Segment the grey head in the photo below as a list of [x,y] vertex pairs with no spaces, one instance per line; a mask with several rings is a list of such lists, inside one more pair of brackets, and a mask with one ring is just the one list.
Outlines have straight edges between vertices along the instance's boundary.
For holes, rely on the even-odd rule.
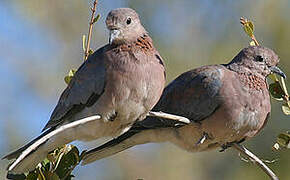
[[108,13],[106,20],[106,24],[107,28],[110,32],[109,43],[112,44],[116,44],[129,43],[137,40],[137,38],[145,34],[146,32],[140,21],[138,14],[132,9],[128,8],[120,8],[112,10]]
[[280,60],[277,54],[272,50],[268,48],[260,46],[249,46],[249,47],[242,49],[238,55],[228,64],[227,65],[231,70],[242,73],[252,74],[257,75],[263,78],[264,78],[273,73],[275,73],[285,78],[286,78],[286,76],[277,66]]

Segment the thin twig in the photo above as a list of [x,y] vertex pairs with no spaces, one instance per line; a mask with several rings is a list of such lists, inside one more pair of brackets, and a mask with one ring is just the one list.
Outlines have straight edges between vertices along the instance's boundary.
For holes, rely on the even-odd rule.
[[[248,21],[249,20],[243,17],[240,18],[240,23],[243,25],[245,25]],[[253,33],[251,37],[251,38],[254,42],[256,46],[259,46],[259,44],[257,40],[254,35]]]
[[93,8],[91,8],[92,13],[90,22],[89,23],[89,28],[87,42],[85,54],[85,61],[88,58],[89,54],[90,46],[90,42],[92,34],[92,29],[94,21],[96,9],[98,1],[99,0],[95,0],[93,6]]
[[242,154],[249,158],[253,163],[258,165],[272,180],[279,180],[279,179],[271,169],[263,163],[263,161],[259,159],[256,155],[251,152],[243,146],[236,143],[234,143],[232,147],[239,151]]
[[181,116],[175,115],[170,114],[162,112],[154,112],[150,111],[148,114],[148,116],[154,117],[158,117],[168,119],[177,121],[188,124],[191,122],[189,119]]
[[[269,164],[275,163],[276,162],[280,160],[278,159],[268,160],[266,159],[261,159],[262,162]],[[239,156],[241,160],[248,163],[249,161],[250,160],[246,157],[247,158],[242,157],[241,153],[239,153]]]

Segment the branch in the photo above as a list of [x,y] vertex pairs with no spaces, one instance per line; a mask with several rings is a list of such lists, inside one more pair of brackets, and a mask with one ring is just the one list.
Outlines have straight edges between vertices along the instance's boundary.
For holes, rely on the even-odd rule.
[[92,26],[93,28],[95,14],[98,0],[95,0],[93,6],[93,8],[91,8],[92,13],[90,22],[89,23],[89,27],[88,36],[86,48],[85,55],[85,61],[88,58],[89,54],[90,46],[90,42],[92,34]]
[[181,122],[187,124],[191,123],[191,121],[187,118],[181,116],[175,115],[170,114],[162,112],[154,112],[150,111],[148,114],[148,116],[154,117],[158,117],[172,120]]
[[234,143],[232,147],[234,148],[241,153],[250,159],[252,162],[260,167],[272,180],[279,180],[279,179],[271,169],[263,163],[263,161],[259,159],[256,155],[251,152],[243,146],[236,143]]
[[247,19],[243,17],[240,18],[240,22],[245,28],[246,33],[247,33],[254,42],[256,46],[259,46],[259,44],[256,38],[255,37],[254,32],[253,34],[254,30],[254,26],[252,22]]

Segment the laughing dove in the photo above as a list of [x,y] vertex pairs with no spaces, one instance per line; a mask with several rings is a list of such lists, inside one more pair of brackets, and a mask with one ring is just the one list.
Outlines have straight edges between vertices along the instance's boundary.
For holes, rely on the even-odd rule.
[[270,100],[266,78],[270,73],[276,73],[284,77],[286,75],[276,66],[280,60],[277,55],[270,49],[264,47],[257,46],[253,47],[244,48],[230,63],[221,65],[210,65],[191,70],[182,74],[174,80],[165,88],[160,100],[153,109],[155,111],[161,111],[186,117],[192,121],[190,125],[185,125],[164,119],[149,117],[142,121],[136,122],[129,131],[97,148],[88,151],[83,160],[83,164],[109,156],[136,145],[153,142],[164,142],[168,141],[188,151],[193,152],[204,151],[220,147],[225,148],[231,145],[231,143],[241,142],[256,135],[265,125],[270,114],[271,108]]
[[[81,140],[88,141],[107,136],[117,136],[126,131],[135,121],[144,119],[146,115],[154,106],[158,101],[165,85],[165,70],[163,61],[157,50],[154,48],[152,40],[140,22],[138,15],[134,10],[127,8],[121,8],[110,11],[106,19],[106,23],[107,27],[110,32],[109,44],[102,47],[95,52],[80,66],[72,80],[62,94],[52,114],[50,119],[44,128],[45,132],[28,144],[4,157],[8,159],[18,158],[7,169],[12,173],[23,173],[34,169],[36,165],[46,157],[47,153],[60,146],[75,140]],[[80,125],[75,125],[77,120],[94,115],[100,115],[101,119],[93,121],[88,121]]]

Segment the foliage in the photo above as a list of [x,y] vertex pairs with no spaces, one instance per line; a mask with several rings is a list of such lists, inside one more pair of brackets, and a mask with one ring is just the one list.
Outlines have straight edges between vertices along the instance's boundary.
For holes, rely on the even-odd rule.
[[45,159],[40,163],[38,165],[34,170],[26,174],[16,175],[8,174],[7,178],[9,179],[18,180],[25,180],[23,179],[30,180],[71,180],[73,176],[74,177],[71,173],[76,166],[80,163],[82,157],[79,153],[79,151],[76,146],[70,145],[64,145],[64,146],[56,149],[48,154],[46,159]]
[[[65,147],[59,148],[48,154],[47,158],[37,166],[35,170],[25,175],[20,175],[24,180],[25,178],[29,179],[70,179],[74,176],[70,174],[76,165],[77,166],[81,160],[81,156],[77,148],[70,145],[66,145]],[[289,98],[283,78],[280,80],[274,75],[269,77],[274,81],[269,86],[269,90],[273,98],[277,100],[282,101],[282,109],[285,114],[289,116]],[[289,148],[289,142],[290,136],[289,132],[285,133],[281,133],[277,138],[277,144],[280,145],[275,149],[285,148]],[[255,39],[254,34],[254,24],[249,21],[243,27],[246,33],[252,40],[249,45],[258,45],[253,38]],[[64,78],[67,85],[75,73],[75,70],[70,70],[68,76]],[[84,34],[83,39],[83,45],[84,53],[87,48],[85,47],[86,37]],[[97,22],[98,15],[93,22]],[[88,51],[92,53],[91,49]],[[276,144],[273,146],[277,146]]]
[[[91,8],[92,13],[91,20],[89,23],[89,27],[88,38],[86,42],[86,37],[84,34],[82,37],[82,46],[84,54],[84,60],[87,60],[88,56],[90,56],[93,52],[92,48],[91,50],[90,47],[90,41],[92,33],[92,28],[93,26],[100,18],[101,17],[100,14],[97,14],[96,18],[95,15],[97,3],[97,0],[95,0],[93,8]],[[66,84],[70,84],[69,83],[73,77],[76,71],[75,69],[71,69],[68,74],[69,75],[65,76],[64,80]]]
[[[283,113],[286,115],[290,115],[290,104],[289,95],[286,86],[285,81],[283,77],[279,80],[275,74],[272,74],[268,77],[273,81],[269,86],[269,91],[272,97],[273,98],[278,101],[283,101],[281,108]],[[241,23],[245,32],[252,40],[249,45],[253,45],[253,42],[255,43],[254,45],[259,45],[259,44],[254,35],[254,23],[244,18],[241,18]],[[278,150],[282,148],[290,148],[290,132],[285,132],[287,133],[282,133],[278,135],[276,142],[273,147],[273,149]]]

